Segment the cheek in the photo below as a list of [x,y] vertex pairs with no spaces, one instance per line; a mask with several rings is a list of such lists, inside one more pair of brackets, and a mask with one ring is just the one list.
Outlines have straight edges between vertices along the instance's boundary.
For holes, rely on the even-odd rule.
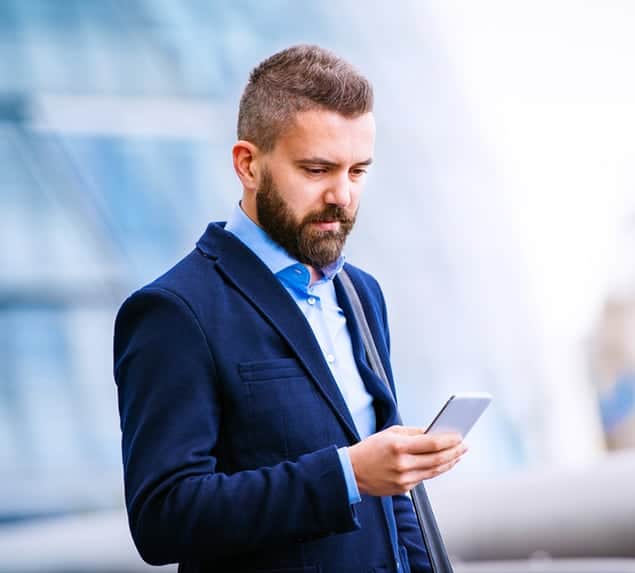
[[303,212],[319,208],[322,204],[322,198],[325,192],[326,186],[324,182],[316,181],[312,181],[302,174],[291,174],[285,180],[285,196],[288,203],[296,212]]
[[351,194],[351,204],[350,209],[353,211],[357,211],[362,193],[363,189],[362,185],[353,186],[353,190]]

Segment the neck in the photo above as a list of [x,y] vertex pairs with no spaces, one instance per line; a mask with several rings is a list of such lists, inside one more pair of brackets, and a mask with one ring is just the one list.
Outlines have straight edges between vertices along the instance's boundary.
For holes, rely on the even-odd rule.
[[310,280],[310,286],[322,278],[322,272],[309,265],[305,265],[309,271],[311,279]]

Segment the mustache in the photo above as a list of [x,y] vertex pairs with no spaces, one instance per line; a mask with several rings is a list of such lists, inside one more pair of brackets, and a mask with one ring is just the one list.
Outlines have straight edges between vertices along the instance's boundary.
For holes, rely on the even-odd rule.
[[340,223],[349,224],[354,223],[356,217],[348,214],[346,210],[340,207],[333,205],[327,207],[319,212],[313,213],[306,216],[303,221],[304,224],[313,223],[342,222]]

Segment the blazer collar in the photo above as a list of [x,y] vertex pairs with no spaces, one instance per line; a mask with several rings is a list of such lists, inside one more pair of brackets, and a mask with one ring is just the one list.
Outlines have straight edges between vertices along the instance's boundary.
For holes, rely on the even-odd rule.
[[252,303],[287,342],[309,374],[312,380],[346,430],[351,441],[358,441],[359,437],[352,418],[337,384],[324,358],[320,347],[305,317],[295,302],[266,265],[247,247],[229,232],[224,231],[224,223],[210,223],[206,231],[197,243],[197,247],[205,256],[214,261],[219,272],[241,292]]

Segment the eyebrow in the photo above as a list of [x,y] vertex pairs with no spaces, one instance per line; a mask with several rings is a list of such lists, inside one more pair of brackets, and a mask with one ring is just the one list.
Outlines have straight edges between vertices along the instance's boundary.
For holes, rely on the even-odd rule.
[[[322,165],[330,167],[337,167],[340,165],[338,163],[322,158],[313,156],[313,157],[300,159],[293,161],[298,165]],[[372,157],[365,160],[356,163],[353,165],[360,166],[368,166],[372,164],[373,160]]]

